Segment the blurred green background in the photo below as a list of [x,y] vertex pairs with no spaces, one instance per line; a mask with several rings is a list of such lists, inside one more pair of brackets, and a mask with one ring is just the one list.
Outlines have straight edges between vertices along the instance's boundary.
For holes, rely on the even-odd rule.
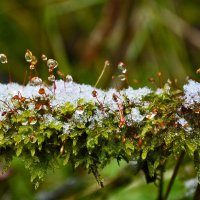
[[[39,76],[45,79],[47,78],[47,67],[39,59],[43,53],[49,58],[57,59],[59,66],[59,70],[66,74],[71,74],[76,82],[86,83],[94,85],[103,67],[105,60],[110,60],[110,65],[98,87],[107,88],[112,86],[112,76],[117,74],[117,66],[119,62],[123,61],[128,69],[128,76],[129,84],[135,88],[146,85],[151,86],[149,79],[153,76],[158,83],[157,73],[162,72],[162,81],[165,82],[168,78],[177,80],[181,86],[185,81],[187,76],[195,78],[197,76],[195,72],[200,64],[200,5],[199,0],[170,0],[166,1],[162,0],[141,1],[129,0],[21,0],[0,0],[0,53],[6,53],[8,60],[8,64],[0,65],[1,69],[0,72],[1,82],[9,82],[9,73],[13,81],[23,83],[26,72],[29,70],[29,65],[25,62],[24,56],[26,49],[30,49],[38,59],[37,69]],[[10,178],[0,181],[0,191],[1,199],[9,200],[10,199],[34,199],[35,194],[37,193],[29,182],[29,176],[26,174],[22,164],[16,160],[13,165],[13,172]],[[118,190],[110,191],[108,199],[112,200],[125,199],[156,199],[156,187],[152,185],[146,186],[141,174],[137,177],[138,185],[131,187],[132,180],[128,186]],[[43,191],[62,185],[63,181],[74,175],[70,168],[64,167],[49,174],[45,183],[41,186],[40,190]],[[83,176],[82,180],[87,179],[88,182],[81,185],[78,191],[84,191],[86,186],[90,187],[85,190],[90,192],[98,188],[92,177],[88,178],[81,169],[77,177]],[[105,169],[104,176],[112,179],[122,167],[118,167],[115,161],[109,167]],[[184,189],[182,181],[177,181],[175,185],[178,192],[180,187]],[[77,199],[74,193],[69,199]],[[177,199],[180,197],[171,197],[171,199]],[[90,189],[91,184],[96,186]],[[175,194],[180,195],[176,191]]]
[[[111,84],[111,76],[115,74],[117,70],[117,65],[120,61],[124,62],[128,69],[129,84],[134,85],[137,79],[141,85],[148,84],[148,78],[156,75],[158,72],[162,72],[163,79],[172,78],[176,78],[182,84],[185,80],[186,76],[195,76],[195,71],[198,67],[200,62],[200,11],[199,13],[200,5],[198,0],[189,1],[185,0],[171,0],[167,1],[159,0],[144,1],[124,0],[32,0],[25,1],[20,0],[2,0],[0,3],[0,52],[6,54],[9,61],[7,65],[1,65],[1,71],[6,77],[9,69],[14,81],[23,82],[25,72],[28,68],[28,64],[25,61],[24,56],[26,49],[30,49],[39,59],[43,52],[50,58],[56,59],[59,63],[59,67],[61,71],[67,74],[72,74],[76,81],[85,83],[94,84],[103,67],[104,60],[108,59],[111,64],[107,74],[106,72],[100,86],[105,88]],[[41,77],[45,77],[46,68],[38,62],[38,69]]]

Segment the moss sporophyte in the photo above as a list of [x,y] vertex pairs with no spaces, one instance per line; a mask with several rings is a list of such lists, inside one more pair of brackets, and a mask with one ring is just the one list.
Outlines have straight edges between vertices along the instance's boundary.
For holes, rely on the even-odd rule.
[[[107,165],[113,159],[129,161],[136,160],[141,163],[140,168],[143,169],[145,163],[151,171],[147,174],[153,178],[170,156],[178,157],[184,151],[196,161],[199,154],[200,145],[199,141],[200,135],[200,83],[191,79],[183,86],[183,90],[173,90],[168,82],[163,88],[154,90],[144,87],[135,90],[131,87],[121,90],[113,88],[105,91],[89,85],[75,83],[70,75],[65,76],[62,72],[58,71],[58,75],[63,79],[58,81],[54,78],[58,65],[57,61],[47,58],[44,54],[42,57],[43,61],[47,64],[50,84],[44,82],[38,75],[36,69],[37,60],[28,49],[25,56],[27,62],[31,63],[29,82],[24,86],[16,83],[0,84],[0,142],[1,160],[9,166],[12,159],[16,156],[25,161],[25,165],[31,173],[31,180],[36,182],[38,187],[38,181],[43,180],[48,168],[52,168],[52,163],[57,164],[56,160],[61,159],[64,165],[70,163],[74,169],[80,166],[84,167],[88,172],[92,172],[95,176],[99,184],[103,185],[98,171]],[[1,63],[7,63],[4,54],[0,54]],[[122,74],[127,74],[123,64],[118,65],[122,71]],[[196,162],[195,165],[198,175],[200,172],[200,164]]]

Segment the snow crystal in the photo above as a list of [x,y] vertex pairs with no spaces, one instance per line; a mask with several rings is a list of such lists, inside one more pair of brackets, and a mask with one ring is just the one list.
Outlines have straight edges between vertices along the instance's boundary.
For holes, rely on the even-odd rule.
[[52,115],[53,114],[44,114],[43,116],[43,120],[47,123],[51,123],[55,120]]
[[177,122],[182,126],[184,126],[188,124],[188,122],[183,118],[179,118]]
[[190,80],[189,79],[188,84],[184,85],[184,97],[183,97],[185,101],[184,106],[186,107],[190,107],[191,105],[191,107],[196,103],[200,103],[200,83],[197,82],[192,80]]
[[[119,92],[115,89],[109,89],[108,91],[104,91],[100,89],[97,89],[89,85],[74,83],[76,82],[71,82],[67,83],[62,80],[56,80],[55,83],[56,89],[54,92],[54,85],[50,86],[44,84],[36,86],[33,86],[29,84],[25,86],[20,85],[16,83],[0,84],[0,115],[5,111],[6,111],[13,107],[12,96],[17,95],[31,99],[37,97],[42,97],[42,94],[39,94],[39,89],[44,87],[45,93],[50,99],[50,104],[53,109],[66,104],[66,102],[70,102],[72,104],[76,107],[80,99],[84,99],[86,102],[90,102],[102,104],[103,107],[109,108],[109,113],[114,111],[114,112],[119,110],[119,106],[122,106],[126,97],[132,102],[140,104],[142,97],[151,93],[150,89],[146,87],[135,90],[130,87]],[[91,120],[91,124],[94,124],[98,121],[103,121],[106,116],[102,111],[98,111],[92,116],[94,119],[93,121],[87,117],[84,116],[84,113],[77,113],[78,111],[74,113],[73,119],[78,120],[89,121]],[[130,120],[137,122],[141,121],[144,117],[139,112],[138,108],[132,108],[130,115]],[[43,117],[45,122],[48,123],[56,122],[53,116],[49,114],[45,114]],[[35,108],[35,102],[28,102],[28,109],[31,110]],[[94,97],[91,93],[95,90],[97,95]],[[113,94],[115,94],[117,98],[117,102],[113,98]],[[1,116],[0,120],[3,120],[5,117]],[[67,130],[67,124],[66,127]]]
[[160,88],[158,88],[155,93],[155,94],[160,95],[164,93],[164,90]]
[[127,123],[129,124],[133,122],[137,122],[137,123],[141,122],[144,118],[143,114],[142,116],[138,108],[132,108],[131,111],[131,113],[126,116]]
[[[114,111],[118,110],[118,106],[117,104],[113,99],[113,94],[116,94],[117,97],[120,97],[120,94],[116,91],[117,90],[112,88],[108,90],[105,95],[105,101],[104,103],[108,106],[111,111]],[[121,102],[120,98],[119,101]]]
[[183,118],[178,117],[178,118],[177,122],[182,126],[184,130],[188,131],[188,132],[192,130],[192,129],[189,125],[187,121],[188,120],[186,120]]
[[87,101],[93,101],[95,100],[92,96],[93,87],[89,85],[79,84],[72,82],[74,83],[66,83],[65,86],[62,80],[59,81],[56,81],[56,89],[55,96],[52,100],[52,106],[57,106],[57,105],[61,106],[65,104],[67,102],[69,102],[76,106],[78,101],[78,100],[83,98]]
[[93,128],[94,128],[97,123],[98,125],[99,126],[103,126],[103,120],[104,120],[109,117],[108,113],[106,112],[104,112],[100,110],[95,110],[94,114],[88,119],[88,122],[90,122],[90,127]]
[[56,119],[51,115],[53,114],[44,114],[43,117],[44,122],[47,124],[54,124],[56,126],[57,125],[61,125],[61,122]]
[[6,119],[6,116],[4,116],[6,115],[2,116],[2,112],[0,112],[0,121],[2,121]]
[[129,88],[122,91],[128,98],[131,101],[135,103],[140,103],[142,99],[142,97],[143,97],[151,93],[152,91],[148,88],[147,87],[136,89],[138,90],[135,90],[131,87],[129,87]]
[[65,123],[63,126],[63,133],[67,133],[68,132],[70,128],[70,124],[69,123]]
[[113,99],[113,93],[115,93],[119,99],[119,102],[123,103],[123,95],[125,95],[132,101],[139,103],[143,96],[148,94],[152,91],[147,88],[142,88],[135,90],[130,87],[127,89],[120,92],[120,93],[115,90],[117,89],[110,89],[106,92],[100,89],[96,89],[89,85],[81,84],[73,83],[75,82],[69,83],[64,83],[61,79],[54,82],[56,86],[55,97],[54,94],[54,90],[53,86],[48,86],[44,85],[38,86],[33,86],[29,84],[25,86],[20,85],[16,83],[0,84],[0,99],[4,101],[9,102],[14,95],[20,95],[27,98],[33,98],[39,96],[41,96],[38,92],[42,86],[45,90],[46,95],[52,97],[51,104],[53,106],[61,106],[68,102],[69,102],[76,106],[79,99],[85,99],[86,102],[90,101],[97,102],[96,98],[92,96],[92,91],[95,89],[97,92],[97,97],[99,101],[106,105],[110,107],[111,110],[117,110],[118,108],[117,104]]

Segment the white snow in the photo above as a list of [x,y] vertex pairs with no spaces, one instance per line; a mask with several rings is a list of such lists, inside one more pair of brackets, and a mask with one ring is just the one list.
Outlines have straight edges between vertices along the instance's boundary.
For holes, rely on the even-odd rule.
[[184,85],[183,90],[184,88],[184,97],[183,97],[185,101],[184,105],[187,107],[191,107],[195,104],[198,103],[199,105],[200,101],[200,83],[197,82],[193,80],[189,80],[188,83],[189,84]]
[[[38,96],[43,97],[38,92],[40,88],[44,88],[46,94],[50,99],[50,103],[53,109],[64,105],[69,102],[75,106],[77,106],[77,102],[81,99],[83,99],[87,102],[92,102],[98,104],[100,103],[104,108],[109,108],[109,112],[119,112],[120,106],[122,107],[126,97],[129,101],[134,103],[137,106],[131,109],[129,114],[125,116],[126,119],[129,124],[134,122],[139,123],[145,118],[145,113],[143,116],[140,112],[139,107],[141,106],[145,107],[146,105],[148,108],[148,102],[143,102],[141,101],[143,97],[153,92],[152,90],[146,87],[140,88],[136,90],[130,87],[126,89],[119,91],[112,88],[107,91],[95,88],[89,85],[74,83],[76,82],[65,82],[62,80],[55,81],[56,89],[54,92],[54,86],[48,86],[44,84],[36,86],[33,86],[29,84],[25,86],[20,85],[16,83],[0,84],[0,120],[4,120],[6,116],[2,116],[3,112],[14,108],[13,100],[12,99],[14,95],[19,95],[19,97],[23,97],[33,99]],[[184,94],[183,98],[184,100],[184,106],[188,107],[192,107],[196,103],[200,104],[200,83],[192,80],[189,80],[187,84],[183,86]],[[102,120],[108,117],[108,113],[106,113],[102,110],[97,109],[91,118],[84,119],[93,124],[97,123],[101,124]],[[188,131],[190,131],[190,127],[187,126],[187,122],[184,118],[178,117],[177,121],[182,127]],[[83,120],[84,116],[84,111],[80,110],[81,111],[77,110],[72,117],[76,120]],[[57,122],[51,114],[45,114],[43,117],[46,123]],[[29,102],[28,109],[34,109],[34,102]],[[65,133],[69,129],[67,121],[63,129]],[[154,94],[160,94],[164,91],[162,89],[158,89]],[[95,89],[97,96],[96,97],[92,96],[92,93]],[[114,101],[113,94],[115,94],[117,98],[117,101]]]

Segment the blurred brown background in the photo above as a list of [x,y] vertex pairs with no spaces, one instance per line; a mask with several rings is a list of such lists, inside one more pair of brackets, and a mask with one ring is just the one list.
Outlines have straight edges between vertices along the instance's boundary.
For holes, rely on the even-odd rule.
[[[26,49],[29,49],[39,58],[43,52],[49,57],[56,59],[59,63],[60,70],[67,74],[72,74],[75,80],[79,82],[94,84],[103,67],[103,64],[106,59],[110,60],[111,65],[100,84],[101,87],[109,87],[111,80],[111,76],[115,74],[117,70],[117,65],[120,61],[124,62],[128,69],[129,85],[135,85],[135,79],[139,81],[139,86],[148,84],[148,78],[155,77],[158,72],[162,72],[163,79],[172,78],[177,78],[181,84],[185,81],[186,76],[195,76],[195,71],[198,67],[200,62],[200,5],[198,0],[189,1],[185,0],[172,0],[166,1],[158,0],[146,1],[124,0],[33,0],[26,1],[20,0],[14,0],[8,1],[4,0],[0,2],[0,52],[6,54],[8,58],[8,65],[1,65],[1,71],[7,78],[8,71],[11,71],[12,79],[18,82],[23,82],[25,72],[28,68],[28,64],[25,62],[24,55]],[[41,77],[46,77],[46,68],[39,61],[38,68]]]

